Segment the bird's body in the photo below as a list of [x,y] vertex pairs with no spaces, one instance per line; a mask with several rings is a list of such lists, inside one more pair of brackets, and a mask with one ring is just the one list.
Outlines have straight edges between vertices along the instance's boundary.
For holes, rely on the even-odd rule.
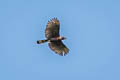
[[47,39],[45,40],[38,40],[37,43],[39,44],[47,42],[49,42],[49,46],[51,49],[52,50],[58,54],[62,56],[67,54],[69,51],[69,49],[63,44],[62,40],[67,39],[65,37],[61,37],[59,34],[60,24],[58,19],[57,18],[53,18],[50,22],[49,20],[48,23],[46,27],[45,34],[45,35]]

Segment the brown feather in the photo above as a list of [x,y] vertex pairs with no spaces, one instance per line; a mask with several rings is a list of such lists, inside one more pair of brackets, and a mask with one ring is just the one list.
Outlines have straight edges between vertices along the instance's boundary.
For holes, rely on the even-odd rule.
[[57,54],[61,55],[62,56],[66,55],[69,51],[69,49],[65,46],[61,40],[63,40],[62,37],[60,37],[59,31],[60,27],[60,23],[58,19],[56,18],[51,19],[53,20],[48,21],[48,24],[46,25],[45,36],[47,39],[45,40],[38,40],[37,43],[39,44],[44,43],[48,41],[49,42],[49,46],[51,50],[52,50]]
[[60,56],[66,55],[69,51],[69,49],[64,45],[62,41],[58,41],[54,42],[51,42],[50,41],[49,46],[51,49],[52,50],[57,54],[62,55]]
[[54,17],[51,21],[50,20],[46,26],[45,34],[46,38],[50,39],[51,38],[60,36],[59,35],[59,29],[60,25],[59,20],[58,20],[55,18]]

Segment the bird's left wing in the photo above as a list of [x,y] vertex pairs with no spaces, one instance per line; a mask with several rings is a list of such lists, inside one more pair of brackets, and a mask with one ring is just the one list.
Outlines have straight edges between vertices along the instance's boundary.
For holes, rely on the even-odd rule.
[[69,49],[64,45],[62,41],[58,41],[54,42],[51,42],[50,41],[49,46],[51,49],[52,50],[55,52],[57,53],[55,54],[58,54],[62,56],[66,55],[69,51]]

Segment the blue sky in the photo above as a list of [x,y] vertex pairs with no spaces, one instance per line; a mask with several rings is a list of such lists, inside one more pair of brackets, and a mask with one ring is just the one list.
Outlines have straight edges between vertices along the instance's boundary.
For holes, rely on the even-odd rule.
[[[54,0],[2,0],[0,3],[0,37],[1,35],[0,44],[1,44],[0,49],[0,80],[120,80],[120,23],[120,0],[58,0],[60,1]],[[47,43],[39,45],[35,42],[41,39],[45,39],[44,31],[46,27],[47,21],[55,17],[56,17],[60,20],[61,26],[60,34],[68,38],[64,42],[70,50],[69,55],[62,57],[56,54],[50,50]]]

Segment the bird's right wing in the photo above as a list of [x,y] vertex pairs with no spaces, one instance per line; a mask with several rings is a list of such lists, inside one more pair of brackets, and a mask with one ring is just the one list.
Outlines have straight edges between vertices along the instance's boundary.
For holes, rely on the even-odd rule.
[[57,18],[53,18],[50,22],[49,20],[48,23],[46,27],[45,34],[46,38],[51,39],[49,38],[58,37],[59,36],[59,32],[60,24],[58,19]]
[[69,51],[69,49],[64,45],[62,41],[58,41],[54,42],[50,42],[49,45],[49,46],[51,49],[52,50],[57,54],[61,55],[62,56],[66,55]]

